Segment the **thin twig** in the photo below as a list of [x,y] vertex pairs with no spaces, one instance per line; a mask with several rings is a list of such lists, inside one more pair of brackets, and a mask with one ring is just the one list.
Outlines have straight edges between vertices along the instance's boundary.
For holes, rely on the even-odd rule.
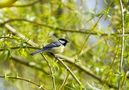
[[64,85],[65,87],[66,81],[67,81],[70,74],[68,73],[64,80],[63,81],[62,85],[59,87],[59,90],[63,90]]
[[60,58],[54,57],[65,67],[72,76],[81,87],[83,87],[81,82],[80,81],[75,75],[72,71],[63,61],[63,60],[58,59]]
[[79,57],[80,57],[87,52],[92,49],[99,44],[105,39],[102,38],[100,39],[95,43],[89,46],[90,47],[86,46],[88,47],[84,49],[79,55]]
[[[113,68],[115,64],[116,59],[117,61],[117,57],[119,53],[119,49],[118,45],[116,45],[114,50],[116,50],[114,54],[114,56],[110,65],[109,64],[110,68],[109,66],[108,71],[105,72],[107,73],[103,76],[105,76],[104,80],[106,81],[104,82],[110,82],[110,80],[107,80],[112,77],[110,74],[111,72],[115,72],[113,70]],[[104,87],[106,83],[103,83],[103,87]]]
[[36,83],[30,80],[20,77],[16,77],[3,75],[0,75],[0,78],[5,78],[6,79],[7,78],[12,79],[21,80],[32,84],[36,86],[40,89],[41,87],[42,90],[46,90],[43,86]]
[[124,42],[125,38],[124,37],[125,30],[124,29],[124,13],[122,1],[123,0],[119,0],[121,13],[122,27],[122,32],[121,45],[121,49],[120,62],[119,70],[120,74],[120,78],[118,82],[118,90],[120,90],[121,86],[121,75],[123,67],[123,63],[124,57],[123,58],[124,52],[124,45],[125,47]]
[[17,39],[12,37],[6,36],[1,36],[0,39]]
[[0,51],[3,51],[9,49],[14,49],[25,48],[38,49],[42,49],[38,47],[28,46],[15,46],[17,47],[12,47],[0,48]]
[[49,62],[46,57],[42,54],[41,54],[44,59],[47,63],[50,70],[51,75],[53,84],[53,90],[57,90],[56,89],[55,77],[54,77],[52,68]]
[[[78,54],[77,55],[78,57],[76,58],[80,58],[79,57],[82,53],[82,52],[86,45],[86,43],[89,38],[91,34],[89,34],[87,35],[89,36],[85,35],[85,38],[81,48]],[[91,30],[91,32],[94,31],[94,30],[99,22],[103,15],[101,15]]]

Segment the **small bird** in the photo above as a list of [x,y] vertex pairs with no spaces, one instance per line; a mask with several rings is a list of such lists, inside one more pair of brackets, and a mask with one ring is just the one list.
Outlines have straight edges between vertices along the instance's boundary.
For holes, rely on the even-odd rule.
[[65,47],[68,42],[66,39],[60,38],[59,40],[51,43],[45,46],[41,49],[31,53],[30,55],[34,55],[42,52],[48,52],[54,54],[62,53],[63,52]]

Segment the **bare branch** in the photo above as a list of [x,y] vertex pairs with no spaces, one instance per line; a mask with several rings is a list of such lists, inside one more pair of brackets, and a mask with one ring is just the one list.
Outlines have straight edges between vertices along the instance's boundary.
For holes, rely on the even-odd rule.
[[29,44],[33,46],[36,46],[37,48],[38,45],[34,43],[34,42],[27,38],[25,36],[18,32],[12,27],[8,24],[5,24],[5,26],[8,30],[14,34],[15,34],[24,40]]
[[46,57],[42,54],[41,54],[44,59],[47,63],[50,70],[52,79],[53,85],[53,89],[56,90],[56,87],[55,78],[53,74],[53,70],[49,62]]
[[27,62],[29,61],[21,57],[17,56],[11,56],[10,58],[17,63],[19,63],[28,67],[30,67],[37,70],[42,72],[48,75],[49,75],[48,72],[47,72],[41,68],[36,66],[37,65],[31,65],[30,62]]
[[125,38],[124,37],[125,33],[124,26],[124,12],[123,7],[122,0],[119,0],[121,12],[121,16],[122,24],[122,32],[121,45],[121,50],[120,63],[119,70],[120,74],[120,78],[118,82],[118,90],[122,89],[121,88],[121,82],[122,78],[121,80],[121,75],[123,67],[124,53],[124,49],[125,45],[124,44]]
[[10,76],[0,75],[0,78],[5,78],[12,79],[21,80],[32,84],[43,90],[47,90],[41,85],[37,84],[37,83],[27,79],[20,77],[16,77]]
[[80,81],[72,71],[63,61],[56,57],[55,57],[67,70],[72,76],[81,87],[83,87],[82,83]]
[[16,47],[10,47],[4,48],[0,48],[0,51],[3,51],[9,49],[13,49],[26,48],[37,49],[41,49],[37,47],[27,46],[18,46]]
[[[0,26],[3,26],[8,23],[16,21],[23,21],[31,23],[37,25],[49,28],[53,30],[64,32],[76,33],[85,34],[95,35],[106,36],[121,36],[119,37],[123,36],[121,34],[123,33],[111,33],[107,34],[107,33],[100,32],[94,31],[96,32],[90,32],[89,29],[64,29],[59,27],[55,27],[50,25],[40,23],[33,21],[30,20],[17,18],[18,19],[10,19],[6,21],[5,21],[2,23],[0,23]],[[129,32],[127,32],[123,35],[125,36],[128,36]],[[92,31],[92,30],[91,29],[91,31]]]

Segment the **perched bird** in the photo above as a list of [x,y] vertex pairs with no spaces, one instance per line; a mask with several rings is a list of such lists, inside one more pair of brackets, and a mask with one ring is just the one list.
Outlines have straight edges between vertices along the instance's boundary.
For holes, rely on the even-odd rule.
[[66,39],[60,38],[59,40],[51,43],[45,46],[41,49],[31,53],[30,55],[34,55],[42,52],[48,52],[53,54],[62,53],[64,50],[64,48],[68,42]]

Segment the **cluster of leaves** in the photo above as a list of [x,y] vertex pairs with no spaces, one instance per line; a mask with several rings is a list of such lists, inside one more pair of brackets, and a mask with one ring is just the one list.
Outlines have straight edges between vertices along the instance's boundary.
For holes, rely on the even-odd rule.
[[[88,89],[108,89],[112,88],[114,89],[118,88],[118,83],[121,79],[120,87],[124,89],[129,89],[128,74],[128,37],[128,9],[128,4],[129,2],[125,1],[123,3],[124,8],[125,24],[125,31],[124,52],[123,56],[124,60],[122,69],[122,73],[119,69],[120,65],[122,33],[122,22],[121,17],[120,3],[116,0],[113,1],[109,0],[46,0],[12,0],[11,4],[8,0],[3,6],[0,6],[0,62],[0,78],[4,79],[0,79],[3,84],[3,88],[6,87],[6,90],[15,90],[36,90],[39,88],[49,90],[79,90],[83,88]],[[58,56],[64,59],[61,61],[46,54],[40,54],[33,56],[30,55],[30,53],[42,47],[52,41],[58,40],[58,38],[66,38],[69,42],[65,49],[64,53]],[[91,9],[87,6],[91,4],[95,4]],[[95,3],[91,2],[94,1]]]

